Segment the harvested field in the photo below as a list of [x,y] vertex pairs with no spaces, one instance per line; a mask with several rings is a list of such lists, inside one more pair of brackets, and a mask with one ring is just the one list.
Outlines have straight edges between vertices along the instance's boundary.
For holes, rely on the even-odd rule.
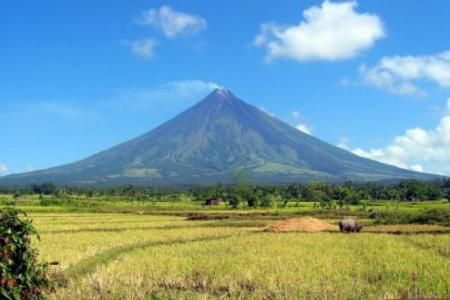
[[[330,230],[335,232],[287,232],[283,234],[261,232],[261,228],[277,221],[259,217],[250,217],[188,221],[185,217],[112,214],[87,214],[34,214],[30,215],[41,234],[41,241],[34,240],[42,260],[61,262],[52,270],[62,273],[68,281],[50,299],[210,299],[397,299],[445,299],[450,293],[449,234],[413,234],[403,235],[366,233],[354,234],[337,234],[337,225],[331,225],[335,220],[323,220],[309,217],[283,220],[270,226],[279,230]],[[411,230],[432,229],[422,225],[410,225]],[[386,226],[376,226],[377,230],[387,230]]]
[[49,299],[208,299],[447,299],[450,294],[450,228],[442,225],[404,224],[382,225],[371,219],[357,218],[365,226],[360,234],[340,234],[337,223],[348,214],[326,218],[301,215],[290,218],[280,214],[264,215],[255,210],[243,213],[233,211],[208,213],[203,211],[172,215],[93,213],[33,213],[29,214],[41,236],[41,240],[33,239],[33,243],[39,250],[39,258],[44,261],[58,261],[60,265],[52,266],[52,272],[64,279],[64,283]]

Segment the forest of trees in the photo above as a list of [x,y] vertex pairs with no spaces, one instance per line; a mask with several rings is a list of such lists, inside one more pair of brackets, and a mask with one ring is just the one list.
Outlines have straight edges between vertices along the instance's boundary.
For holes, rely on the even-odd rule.
[[347,204],[357,204],[362,200],[373,200],[416,201],[450,199],[450,179],[435,181],[428,181],[406,180],[389,184],[367,183],[355,183],[349,182],[338,184],[329,184],[321,182],[314,182],[306,184],[295,183],[288,185],[255,185],[247,183],[244,179],[238,178],[234,185],[196,186],[164,187],[142,187],[129,185],[118,187],[59,187],[51,183],[37,184],[20,188],[0,188],[0,194],[14,194],[16,198],[21,195],[52,195],[57,198],[61,198],[74,196],[86,198],[103,197],[110,199],[125,199],[147,201],[180,201],[182,195],[201,202],[211,198],[219,198],[227,202],[229,206],[236,207],[243,203],[250,207],[269,207],[275,202],[285,204],[289,202],[316,202],[325,207],[333,204],[341,207]]

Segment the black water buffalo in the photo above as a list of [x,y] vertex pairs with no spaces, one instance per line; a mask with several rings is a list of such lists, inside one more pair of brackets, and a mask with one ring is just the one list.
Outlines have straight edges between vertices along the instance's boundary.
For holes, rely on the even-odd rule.
[[360,232],[363,227],[364,226],[359,224],[353,219],[345,219],[339,222],[339,228],[341,232],[348,232],[346,233],[353,232]]

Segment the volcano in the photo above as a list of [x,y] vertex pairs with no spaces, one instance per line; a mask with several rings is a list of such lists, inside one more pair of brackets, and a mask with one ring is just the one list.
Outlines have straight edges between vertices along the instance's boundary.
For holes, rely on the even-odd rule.
[[232,183],[237,170],[244,169],[248,180],[255,183],[282,183],[316,181],[336,182],[349,181],[382,181],[406,179],[430,179],[435,176],[402,169],[360,157],[308,135],[252,106],[239,99],[226,89],[216,89],[203,100],[166,123],[143,135],[77,162],[44,170],[7,176],[0,179],[0,184],[4,185],[52,182],[56,184],[79,185],[117,185],[124,184],[147,185],[183,185],[225,183]]

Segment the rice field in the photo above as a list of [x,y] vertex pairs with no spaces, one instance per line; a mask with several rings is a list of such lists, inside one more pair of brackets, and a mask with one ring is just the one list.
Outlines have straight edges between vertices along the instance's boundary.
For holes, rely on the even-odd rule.
[[61,262],[53,271],[62,273],[68,281],[50,299],[265,299],[369,299],[424,298],[447,299],[450,295],[450,234],[444,230],[442,234],[410,233],[422,230],[427,233],[431,228],[410,228],[406,225],[390,227],[367,227],[365,232],[359,234],[321,233],[269,233],[262,230],[273,219],[265,217],[244,217],[221,220],[205,220],[189,221],[184,217],[123,214],[77,213],[35,213],[30,215],[41,235],[41,240],[34,241],[43,260]]

